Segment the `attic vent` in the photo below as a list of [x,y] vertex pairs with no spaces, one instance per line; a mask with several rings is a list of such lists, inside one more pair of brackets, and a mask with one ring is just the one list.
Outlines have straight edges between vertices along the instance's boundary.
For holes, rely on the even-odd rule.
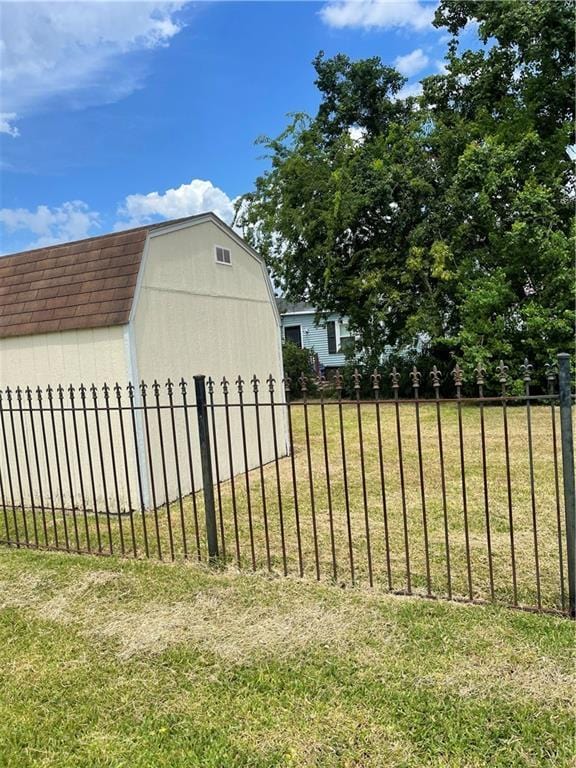
[[219,246],[216,246],[215,250],[216,254],[216,260],[218,263],[230,265],[231,263],[231,254],[230,250]]

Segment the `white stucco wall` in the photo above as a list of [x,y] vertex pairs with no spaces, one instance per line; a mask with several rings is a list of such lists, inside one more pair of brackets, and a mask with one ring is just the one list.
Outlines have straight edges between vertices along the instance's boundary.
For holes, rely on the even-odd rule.
[[[255,374],[261,380],[260,402],[270,402],[266,379],[271,372],[277,382],[276,400],[283,401],[282,373],[279,318],[262,263],[225,230],[211,221],[206,222],[150,238],[133,321],[134,358],[139,377],[151,385],[155,378],[162,384],[161,402],[166,402],[165,383],[168,377],[176,384],[183,378],[188,382],[188,401],[195,402],[193,376],[197,374],[211,376],[216,383],[215,401],[222,402],[220,382],[224,376],[230,381],[230,420],[234,475],[244,470],[244,462],[239,401],[235,381],[239,374],[245,381],[245,430],[249,468],[258,465],[258,452],[253,395],[250,379]],[[161,421],[167,459],[169,496],[177,495],[172,430],[168,412],[164,410]],[[230,476],[224,409],[216,410],[220,478]],[[260,411],[263,459],[268,462],[274,459],[270,407],[262,407]],[[177,450],[181,464],[188,461],[183,412],[176,413]],[[195,419],[196,412],[191,410],[193,468],[197,488],[202,487]],[[285,414],[283,408],[276,408],[279,455],[285,455]],[[155,470],[160,466],[158,425],[151,419],[150,426],[152,443],[156,446],[153,457]],[[221,265],[214,260],[216,244],[231,250],[231,265]],[[189,472],[181,471],[181,482],[185,493],[190,490]],[[163,500],[165,491],[159,475],[156,479],[156,496]],[[175,386],[175,402],[182,402],[180,389]],[[148,397],[154,396],[149,388]]]

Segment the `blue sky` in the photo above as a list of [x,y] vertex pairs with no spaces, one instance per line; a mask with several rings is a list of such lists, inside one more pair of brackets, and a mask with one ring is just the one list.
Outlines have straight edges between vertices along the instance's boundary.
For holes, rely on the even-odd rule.
[[320,49],[329,56],[341,51],[355,58],[379,55],[386,63],[395,64],[409,77],[407,88],[413,91],[422,77],[440,69],[447,36],[430,25],[435,5],[421,0],[329,0],[325,2],[128,2],[5,2],[1,5],[0,154],[1,168],[0,217],[1,251],[5,253],[212,209],[230,221],[233,199],[247,190],[267,165],[254,141],[261,134],[275,135],[285,127],[289,111],[315,111],[318,101],[311,61]]

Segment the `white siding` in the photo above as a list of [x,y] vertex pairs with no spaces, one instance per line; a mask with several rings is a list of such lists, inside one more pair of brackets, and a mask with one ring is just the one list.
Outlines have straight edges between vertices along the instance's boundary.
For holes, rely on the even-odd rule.
[[121,383],[127,379],[127,368],[122,327],[75,330],[0,339],[0,387],[41,387],[62,385],[67,387],[72,383],[76,388],[82,383],[88,386],[93,382],[101,384],[105,381],[114,384],[117,380]]
[[[77,330],[0,339],[0,389],[4,390],[2,413],[8,449],[8,460],[2,445],[0,452],[0,475],[9,481],[6,491],[9,501],[20,505],[22,495],[25,504],[42,499],[45,508],[54,503],[57,508],[63,505],[70,508],[70,479],[75,506],[81,506],[80,466],[84,483],[85,496],[88,508],[94,508],[94,499],[88,474],[88,440],[92,448],[93,474],[96,504],[101,510],[108,503],[114,510],[115,496],[111,483],[105,487],[105,478],[112,478],[110,438],[103,414],[99,419],[103,445],[103,472],[97,447],[97,437],[92,395],[89,388],[93,382],[97,387],[97,403],[104,406],[102,383],[107,382],[111,387],[117,382],[124,386],[129,379],[123,327]],[[68,387],[73,385],[75,389],[75,408],[81,409],[79,386],[83,383],[87,388],[86,396],[88,437],[81,410],[76,413],[76,425],[78,433],[78,452],[74,440],[74,426]],[[7,387],[11,389],[31,387],[33,415],[24,392],[21,416],[15,391],[12,396],[12,419],[5,391]],[[54,390],[60,383],[64,389],[62,403],[56,390],[53,394],[54,419],[50,413],[46,389],[49,384]],[[122,508],[126,506],[125,479],[120,471],[117,479]],[[135,473],[133,444],[127,426],[129,463]],[[32,467],[32,488],[24,471],[26,450]],[[45,410],[43,425],[38,409],[37,386],[42,388],[42,403]],[[38,473],[33,457],[34,436],[38,447]],[[58,465],[61,473],[62,489],[56,480]],[[70,463],[70,478],[67,471],[66,452]],[[51,493],[48,481],[49,467],[52,484]],[[110,394],[112,405],[115,398],[113,390]],[[22,483],[18,482],[19,471],[22,475]],[[112,430],[119,429],[116,420]],[[18,455],[21,465],[16,461]]]

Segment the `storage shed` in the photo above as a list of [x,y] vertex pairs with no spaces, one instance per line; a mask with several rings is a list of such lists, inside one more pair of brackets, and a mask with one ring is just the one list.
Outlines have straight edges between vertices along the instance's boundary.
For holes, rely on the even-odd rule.
[[[254,373],[263,384],[270,373],[277,381],[281,398],[282,366],[280,320],[266,266],[258,254],[214,214],[208,213],[78,241],[0,257],[0,388],[31,388],[64,385],[65,406],[69,404],[69,384],[76,389],[96,383],[101,401],[103,384],[120,384],[125,395],[128,382],[152,384],[156,378],[166,399],[165,383],[169,378],[177,386],[182,377],[189,383],[189,401],[194,402],[192,379],[197,373],[212,377],[218,387],[223,377],[233,382],[239,374],[248,382]],[[158,425],[151,426],[151,458],[147,450],[141,410],[137,410],[137,429],[131,442],[129,424],[125,423],[130,466],[127,479],[118,478],[122,500],[139,463],[146,506],[151,506],[149,467],[158,452]],[[79,475],[95,423],[88,424],[88,435],[80,438],[80,457],[71,459],[73,473]],[[253,467],[258,462],[251,420],[247,420],[248,464]],[[263,461],[271,461],[275,454],[269,430],[263,425]],[[167,460],[169,494],[175,497],[177,480],[173,461]],[[96,477],[98,503],[106,503],[110,490]],[[229,476],[225,447],[222,443],[220,478]],[[218,413],[215,425],[218,441],[224,440],[222,414]],[[240,439],[238,423],[234,420],[231,437],[234,449]],[[184,421],[178,418],[177,435],[184,440]],[[0,471],[10,460],[10,451],[0,461]],[[182,492],[191,490],[182,472]],[[136,405],[141,405],[141,391],[135,387]],[[55,441],[63,439],[57,423]],[[41,475],[49,472],[41,461]],[[195,468],[199,487],[201,473]]]

